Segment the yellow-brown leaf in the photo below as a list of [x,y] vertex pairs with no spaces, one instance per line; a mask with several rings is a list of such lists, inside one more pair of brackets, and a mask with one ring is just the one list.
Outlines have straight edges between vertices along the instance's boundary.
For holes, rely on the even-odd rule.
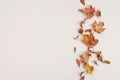
[[105,29],[104,27],[103,29],[104,23],[105,22],[101,22],[97,23],[95,20],[92,26],[93,30],[98,33],[100,33],[104,31]]
[[81,63],[79,59],[76,59],[76,63],[78,67],[80,67],[80,63]]
[[89,66],[91,65],[87,64],[86,63],[85,68],[88,74],[92,74],[94,70],[94,66]]

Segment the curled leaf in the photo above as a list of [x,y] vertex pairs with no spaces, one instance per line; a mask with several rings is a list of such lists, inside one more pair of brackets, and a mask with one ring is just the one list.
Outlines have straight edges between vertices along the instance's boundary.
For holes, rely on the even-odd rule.
[[86,63],[85,68],[88,74],[92,74],[94,70],[94,66],[89,66],[91,65],[87,64]]
[[79,59],[76,59],[76,63],[78,67],[80,67],[80,63],[81,63]]
[[97,45],[98,43],[98,39],[95,39],[93,34],[91,32],[88,36],[88,34],[83,35],[83,38],[82,43],[83,43],[88,47],[92,47]]
[[97,59],[102,62],[103,62],[103,58],[101,54],[101,51],[97,51],[99,52],[96,52],[97,56]]
[[94,61],[92,62],[96,65],[98,65],[97,61]]
[[86,78],[84,76],[80,78],[80,80],[84,80]]
[[76,46],[74,46],[74,53],[76,53]]
[[80,0],[80,1],[84,6],[85,4],[85,0]]
[[86,18],[80,22],[80,26],[82,29],[83,25],[84,23],[85,25],[85,21],[89,18]]
[[86,32],[90,32],[91,34],[91,29],[87,29],[87,30],[84,31]]
[[104,60],[103,63],[110,64],[111,62],[107,60]]
[[82,77],[85,72],[86,71],[82,71],[80,74],[80,77]]
[[73,37],[73,39],[78,39],[79,37],[79,35],[75,36],[77,37]]
[[104,23],[105,22],[99,22],[98,24],[95,20],[92,26],[95,32],[100,33],[104,31],[105,29],[104,27],[103,29]]
[[84,14],[85,14],[83,9],[78,9],[78,11]]

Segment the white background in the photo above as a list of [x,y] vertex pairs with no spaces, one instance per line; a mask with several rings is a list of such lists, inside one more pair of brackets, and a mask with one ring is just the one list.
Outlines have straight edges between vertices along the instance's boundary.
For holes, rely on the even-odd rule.
[[[73,52],[73,46],[79,46],[79,51],[83,50],[81,46],[83,45],[80,42],[73,40],[72,37],[77,34],[77,28],[79,27],[79,23],[82,18],[80,17],[82,16],[78,11],[77,13],[77,9],[83,7],[79,2],[79,0],[0,0],[0,80],[77,80],[79,79],[78,74],[79,74],[79,70],[75,63],[75,56]],[[99,35],[100,42],[98,46],[96,46],[96,49],[104,51],[103,52],[104,58],[111,60],[112,63],[110,65],[106,65],[100,64],[96,69],[93,75],[88,75],[87,80],[120,80],[120,62],[119,64],[120,58],[120,36],[119,38],[120,32],[120,1],[118,0],[86,0],[87,4],[89,3],[92,4],[102,11],[102,16],[101,20],[105,22],[106,31]]]

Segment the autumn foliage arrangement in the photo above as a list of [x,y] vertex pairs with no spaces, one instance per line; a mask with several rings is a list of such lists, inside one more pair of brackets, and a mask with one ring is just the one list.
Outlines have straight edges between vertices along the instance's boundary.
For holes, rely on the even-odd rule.
[[[80,40],[86,47],[87,48],[86,51],[79,55],[80,56],[76,58],[76,63],[77,65],[80,69],[80,80],[85,80],[86,75],[88,74],[92,74],[94,71],[94,67],[96,64],[97,66],[99,62],[101,62],[106,64],[110,64],[110,61],[108,60],[104,60],[102,55],[102,51],[98,50],[98,51],[93,48],[99,43],[99,41],[95,36],[94,34],[98,34],[98,35],[102,33],[105,29],[104,26],[104,22],[99,21],[99,22],[96,20],[95,20],[90,24],[89,28],[85,29],[85,25],[87,21],[88,23],[93,17],[97,17],[95,18],[98,19],[101,17],[101,11],[98,9],[97,9],[91,5],[86,6],[85,0],[80,0],[80,3],[85,7],[82,9],[78,9],[79,12],[84,15],[84,19],[80,22],[80,26],[78,30],[78,35],[75,37],[74,38],[75,40],[79,39],[80,36],[83,38]],[[94,57],[92,56],[96,56],[96,59],[94,60],[90,60],[90,58]],[[76,51],[76,45],[74,48],[74,53],[77,54]]]

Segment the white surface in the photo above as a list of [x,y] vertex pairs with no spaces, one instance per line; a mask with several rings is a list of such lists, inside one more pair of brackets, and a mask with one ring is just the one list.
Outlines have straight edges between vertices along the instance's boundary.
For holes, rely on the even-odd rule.
[[[75,57],[73,53],[73,46],[75,45],[79,45],[80,43],[72,39],[72,38],[76,33],[76,31],[79,26],[78,24],[81,19],[81,16],[77,11],[78,8],[82,7],[80,3],[79,5],[79,0],[0,0],[0,80],[78,80],[79,78],[78,76],[79,70],[76,66],[75,61]],[[96,8],[101,9],[103,14],[102,15],[102,21],[104,21],[106,25],[106,31],[98,38],[102,38],[99,45],[95,48],[101,50],[104,52],[103,54],[105,58],[111,60],[112,63],[109,65],[103,65],[101,64],[96,70],[92,76],[88,76],[88,80],[120,80],[120,63],[119,65],[120,57],[120,47],[120,36],[119,38],[120,32],[120,5],[120,1],[118,0],[87,0],[87,2],[92,4],[96,6]],[[80,50],[82,50],[81,47]]]

